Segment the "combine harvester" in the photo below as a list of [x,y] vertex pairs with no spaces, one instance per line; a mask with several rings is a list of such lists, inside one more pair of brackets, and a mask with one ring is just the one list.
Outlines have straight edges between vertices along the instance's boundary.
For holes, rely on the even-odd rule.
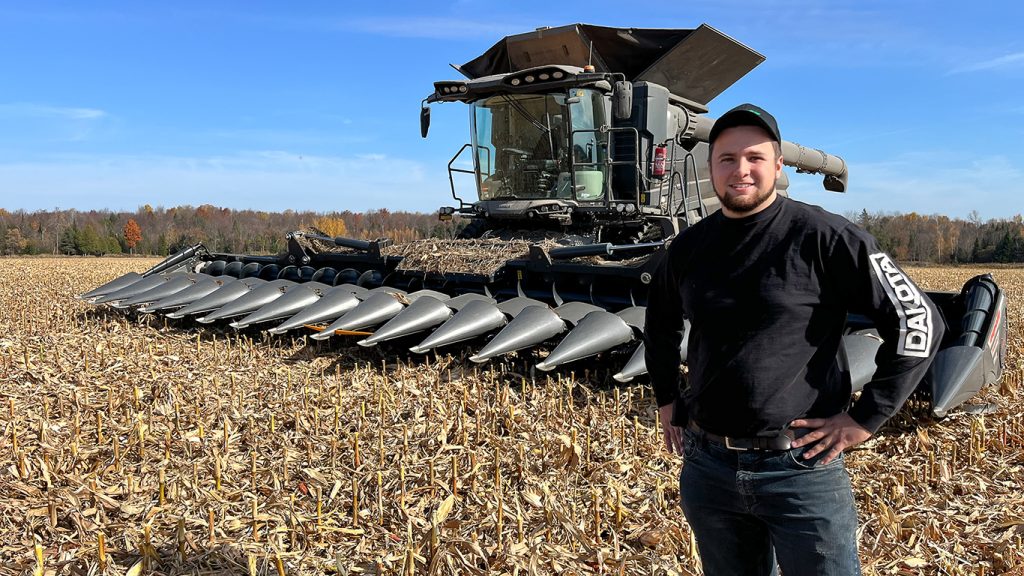
[[[648,283],[668,244],[680,231],[719,208],[707,174],[708,103],[765,58],[705,24],[693,30],[638,30],[576,24],[506,37],[476,59],[456,68],[467,79],[437,82],[421,109],[421,132],[426,138],[432,102],[461,102],[471,107],[471,138],[448,163],[455,206],[440,208],[440,218],[469,220],[459,238],[392,245],[386,238],[372,241],[323,237],[307,231],[289,233],[287,253],[275,256],[215,254],[198,244],[171,256],[145,273],[122,276],[81,296],[89,302],[243,329],[255,326],[275,334],[318,326],[314,339],[359,335],[362,347],[395,341],[420,354],[460,343],[474,345],[473,363],[540,346],[549,351],[535,367],[544,371],[599,354],[627,359],[615,378],[623,383],[645,373],[641,336]],[[988,275],[971,279],[959,294],[931,293],[948,327],[946,340],[923,386],[931,391],[933,414],[941,416],[1001,376],[1006,337],[1005,295]],[[841,356],[856,390],[871,378],[879,339],[868,321],[851,316]],[[783,141],[784,163],[800,173],[821,174],[827,191],[845,192],[848,170],[842,158]],[[477,202],[466,202],[456,193],[455,173],[467,173],[475,179]],[[786,195],[789,180],[783,176],[777,190]]]

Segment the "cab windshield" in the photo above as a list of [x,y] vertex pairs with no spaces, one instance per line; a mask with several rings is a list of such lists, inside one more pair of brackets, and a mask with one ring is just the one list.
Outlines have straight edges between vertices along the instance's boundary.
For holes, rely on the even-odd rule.
[[[556,198],[583,201],[603,201],[607,178],[607,134],[597,130],[607,122],[603,95],[596,90],[574,88],[565,93],[555,94],[500,95],[472,103],[473,141],[480,200],[504,200]],[[575,162],[575,178],[570,177],[571,162]]]

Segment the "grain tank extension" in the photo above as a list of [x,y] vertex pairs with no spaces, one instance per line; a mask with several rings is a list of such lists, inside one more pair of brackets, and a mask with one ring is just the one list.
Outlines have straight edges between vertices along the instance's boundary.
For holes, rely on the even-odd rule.
[[[437,82],[421,106],[421,133],[428,136],[431,105],[458,103],[470,107],[470,138],[448,165],[454,205],[439,209],[440,219],[462,218],[467,222],[458,238],[395,244],[386,239],[327,238],[309,229],[289,233],[287,252],[271,256],[210,253],[202,244],[190,247],[141,274],[128,274],[82,295],[82,299],[139,314],[161,314],[182,322],[209,324],[215,329],[264,330],[275,334],[313,330],[313,339],[348,338],[363,346],[404,347],[417,354],[469,347],[473,363],[517,352],[546,371],[602,354],[622,368],[614,377],[623,382],[644,374],[642,334],[648,282],[675,235],[719,208],[707,171],[709,102],[763,61],[764,57],[705,24],[691,30],[629,29],[576,24],[506,37],[478,57],[456,68],[465,78]],[[960,294],[933,294],[949,326],[947,341],[927,379],[939,416],[1000,376],[1006,331],[1004,294],[989,277],[969,281]],[[840,357],[855,389],[871,379],[878,342],[871,324],[851,316]],[[798,173],[818,174],[829,191],[846,192],[848,171],[842,158],[790,142],[782,143],[784,162]],[[455,175],[470,175],[474,189],[457,189]],[[788,194],[788,176],[778,182],[779,193]]]

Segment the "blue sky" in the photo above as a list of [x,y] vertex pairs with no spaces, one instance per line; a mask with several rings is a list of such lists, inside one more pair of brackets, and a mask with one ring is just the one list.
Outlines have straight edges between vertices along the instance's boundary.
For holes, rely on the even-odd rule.
[[766,61],[710,104],[714,116],[745,100],[758,103],[779,118],[784,138],[843,156],[851,167],[850,189],[843,195],[822,191],[819,178],[791,174],[791,195],[841,213],[862,210],[968,216],[973,209],[983,218],[1006,218],[1024,212],[1024,40],[1018,29],[1024,10],[1018,2],[847,1],[697,0],[653,3],[589,2],[383,2],[379,3],[219,1],[161,3],[117,1],[63,2],[0,0],[0,206],[12,211],[61,208],[133,210],[142,205],[211,204],[233,208],[339,210],[387,209],[429,211],[451,202],[445,164],[468,138],[468,110],[459,104],[434,105],[430,139],[419,137],[418,110],[434,81],[461,77],[447,65],[472,60],[504,35],[577,22],[611,26],[691,28],[705,22],[766,56]]

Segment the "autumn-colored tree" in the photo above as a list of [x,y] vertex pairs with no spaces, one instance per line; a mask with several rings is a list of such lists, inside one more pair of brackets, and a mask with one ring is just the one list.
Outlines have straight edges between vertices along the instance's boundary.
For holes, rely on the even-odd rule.
[[23,238],[20,230],[14,226],[8,229],[4,239],[4,253],[10,255],[20,254],[23,253],[27,245],[27,240]]
[[347,232],[347,228],[344,220],[340,217],[324,216],[313,220],[312,225],[326,234],[331,237],[345,236]]
[[123,228],[123,234],[125,245],[129,248],[130,253],[134,253],[134,248],[142,239],[141,229],[137,222],[133,219],[128,219]]

